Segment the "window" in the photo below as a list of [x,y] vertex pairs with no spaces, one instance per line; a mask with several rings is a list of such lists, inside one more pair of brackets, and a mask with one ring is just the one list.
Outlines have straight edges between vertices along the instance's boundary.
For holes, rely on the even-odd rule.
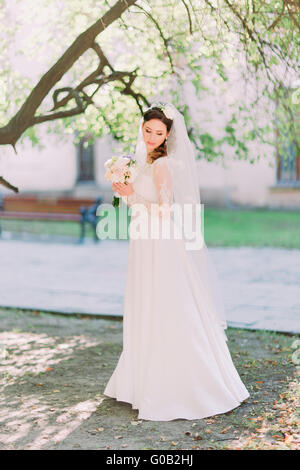
[[77,150],[78,172],[78,176],[77,181],[94,181],[95,177],[94,176],[94,144],[88,144],[88,137],[84,137],[86,138],[82,138],[77,146]]
[[287,146],[286,151],[279,154],[279,151],[277,149],[277,183],[283,183],[281,184],[291,185],[295,184],[300,186],[300,156],[297,152],[296,142],[292,140]]
[[[292,96],[295,90],[286,88],[283,92],[286,99],[285,108],[281,108],[277,116],[284,124],[280,132],[281,132],[280,137],[278,128],[276,131],[277,163],[277,171],[276,173],[278,186],[300,186],[300,161],[299,140],[300,131],[299,126],[300,122],[299,103],[293,102]],[[281,138],[286,134],[286,139]],[[296,138],[298,142],[298,148],[297,145]],[[279,140],[281,141],[279,146]]]

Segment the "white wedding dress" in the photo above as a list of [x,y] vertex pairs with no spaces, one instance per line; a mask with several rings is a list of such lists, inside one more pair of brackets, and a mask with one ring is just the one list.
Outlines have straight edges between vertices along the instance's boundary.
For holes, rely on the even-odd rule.
[[[138,419],[165,421],[176,419],[199,419],[226,412],[240,405],[249,395],[232,361],[224,332],[208,314],[203,303],[204,295],[197,282],[197,275],[189,261],[182,239],[151,239],[131,238],[132,219],[129,229],[129,250],[123,314],[123,349],[116,366],[104,390],[104,394],[117,400],[130,403],[133,409],[138,409]],[[152,203],[172,203],[172,183],[168,169],[168,161],[172,156],[158,158],[153,164],[145,163],[143,168],[133,183],[134,193],[128,197],[122,196],[123,201],[130,206],[136,203],[143,203],[148,212]]]

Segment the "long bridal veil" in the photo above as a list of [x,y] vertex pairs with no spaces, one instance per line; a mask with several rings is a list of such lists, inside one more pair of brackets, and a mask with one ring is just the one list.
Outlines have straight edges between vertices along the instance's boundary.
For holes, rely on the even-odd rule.
[[[176,210],[172,211],[171,215],[175,223],[181,227],[181,235],[184,241],[185,251],[190,262],[188,268],[190,272],[191,282],[194,287],[193,291],[205,315],[218,327],[227,341],[227,337],[224,331],[227,327],[222,290],[217,272],[206,245],[204,238],[204,213],[201,201],[197,175],[198,171],[194,149],[188,135],[183,115],[170,103],[155,102],[150,107],[160,107],[167,117],[173,120],[171,130],[167,140],[167,153],[169,157],[169,166],[172,176],[174,201],[173,205]],[[135,157],[139,165],[143,165],[146,161],[147,149],[142,134],[143,116],[140,121],[139,129],[135,152]],[[197,236],[197,242],[191,242],[191,234]],[[189,229],[194,223],[194,232]],[[177,217],[180,212],[182,217]],[[201,242],[199,244],[199,233]]]

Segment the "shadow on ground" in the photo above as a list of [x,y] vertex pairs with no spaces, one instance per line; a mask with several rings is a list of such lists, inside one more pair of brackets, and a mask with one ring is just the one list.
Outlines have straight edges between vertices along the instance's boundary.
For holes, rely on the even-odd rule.
[[103,395],[104,388],[117,362],[122,349],[122,321],[67,317],[45,313],[0,309],[1,398],[0,415],[0,449],[207,449],[299,449],[299,437],[296,433],[296,382],[297,368],[292,360],[292,343],[299,337],[254,330],[227,329],[228,345],[235,365],[251,396],[237,408],[227,413],[200,420],[176,420],[165,422],[137,420],[138,412],[129,403],[117,401]]

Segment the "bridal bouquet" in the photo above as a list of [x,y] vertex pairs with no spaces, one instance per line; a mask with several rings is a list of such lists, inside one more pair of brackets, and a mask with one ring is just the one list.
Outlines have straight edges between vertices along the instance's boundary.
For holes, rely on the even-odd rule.
[[[122,156],[114,156],[106,161],[104,164],[105,170],[106,168],[105,178],[113,183],[123,183],[127,184],[127,182],[132,183],[136,177],[138,171],[137,167],[137,163],[134,159],[132,155],[126,155]],[[117,196],[118,193],[114,193],[114,197],[112,203],[113,207],[119,207],[120,197]]]

